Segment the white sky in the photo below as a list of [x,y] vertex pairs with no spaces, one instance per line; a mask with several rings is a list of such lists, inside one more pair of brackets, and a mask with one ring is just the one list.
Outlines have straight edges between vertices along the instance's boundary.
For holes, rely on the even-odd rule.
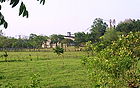
[[101,18],[105,20],[114,19],[116,19],[117,23],[120,21],[124,21],[122,20],[129,18],[135,19],[139,19],[140,15],[140,0],[46,0],[46,4],[44,6],[39,4],[40,3],[36,1],[38,0],[23,0],[23,3],[24,1],[29,12],[29,18],[24,18],[20,16],[19,18],[18,13],[19,6],[16,7],[12,9],[8,2],[2,4],[2,13],[4,14],[5,18],[5,20],[7,20],[9,24],[8,28],[3,30],[4,34],[8,36],[27,35],[29,35],[31,33],[47,35],[47,36],[53,34],[65,34],[68,32],[72,32],[72,33],[85,31],[87,28],[91,26],[95,18]]

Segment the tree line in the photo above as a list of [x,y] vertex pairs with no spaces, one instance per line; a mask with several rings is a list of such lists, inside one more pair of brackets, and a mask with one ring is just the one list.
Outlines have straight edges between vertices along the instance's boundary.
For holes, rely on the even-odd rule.
[[[74,40],[68,39],[64,37],[66,36],[59,34],[52,34],[51,36],[47,36],[32,34],[29,35],[29,38],[17,38],[19,39],[12,37],[8,37],[1,35],[0,38],[0,48],[42,48],[43,41],[44,42],[51,40],[51,44],[56,44],[57,47],[57,44],[67,44],[65,45],[70,46],[71,44],[78,47],[87,45],[86,44],[86,42],[91,41],[93,43],[103,42],[107,44],[107,45],[111,43],[111,41],[116,40],[118,37],[118,35],[130,33],[128,32],[135,32],[140,31],[140,20],[134,20],[128,19],[130,20],[125,20],[124,22],[120,22],[116,27],[108,27],[107,23],[103,21],[104,20],[100,18],[96,18],[93,22],[92,26],[91,24],[90,32],[86,33],[84,32],[80,32],[74,33]],[[103,46],[101,47],[106,47],[104,46]]]
[[12,37],[0,36],[1,41],[0,42],[0,48],[40,48],[43,41],[47,40],[48,37],[46,36],[38,35],[34,34],[30,34],[29,38],[17,38],[19,39]]

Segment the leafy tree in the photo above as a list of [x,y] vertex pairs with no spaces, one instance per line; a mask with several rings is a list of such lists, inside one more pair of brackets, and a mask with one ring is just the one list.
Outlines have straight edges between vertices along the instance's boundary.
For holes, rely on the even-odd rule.
[[46,36],[38,35],[34,34],[30,34],[30,35],[29,39],[23,39],[21,38],[17,39],[10,37],[0,36],[0,41],[1,39],[0,44],[0,48],[41,48],[43,42],[46,41],[47,41],[48,37]]
[[58,39],[58,43],[61,43],[64,38],[64,36],[59,34],[58,36],[57,34]]
[[91,41],[93,44],[95,41],[95,35],[92,33],[87,33],[86,36],[86,41]]
[[0,41],[1,39],[0,44],[0,48],[11,48],[13,43],[17,40],[16,39],[3,36],[0,36]]
[[3,36],[0,36],[0,41],[1,39],[0,44],[0,48],[3,48],[4,46],[4,42],[5,42],[7,38]]
[[13,45],[9,47],[13,48],[31,48],[31,46],[28,40],[26,39],[22,39],[18,38],[20,39],[16,39],[16,41],[11,44]]
[[[0,3],[3,3],[7,1],[8,2],[10,2],[10,4],[12,7],[13,8],[19,4],[20,2],[19,15],[20,16],[21,14],[24,18],[26,15],[27,19],[29,15],[28,16],[28,12],[24,3],[22,2],[24,1],[18,0],[0,0]],[[0,12],[0,25],[4,25],[4,28],[7,28],[8,26],[8,24],[5,19],[3,14]],[[44,5],[45,4],[45,0],[36,0],[41,2],[39,3],[42,4]],[[0,4],[0,9],[1,11],[2,7]]]
[[32,48],[40,48],[43,42],[46,41],[47,41],[48,37],[46,36],[38,35],[34,34],[30,34],[29,41],[32,46]]
[[86,40],[87,36],[84,32],[78,32],[74,34],[75,36],[75,40],[74,40],[76,44],[76,46],[80,46],[84,43],[87,42],[87,38]]
[[30,41],[31,40],[37,37],[37,35],[32,33],[31,33],[29,37]]
[[60,42],[63,44],[66,44],[67,47],[74,43],[74,41],[70,39],[64,39]]
[[132,32],[136,32],[140,31],[140,20],[125,20],[125,21],[118,24],[116,28],[116,30],[122,32],[127,33]]
[[104,22],[103,23],[103,19],[99,18],[96,18],[94,21],[92,26],[91,27],[90,31],[93,38],[92,42],[93,41],[99,41],[100,39],[99,38],[103,35],[104,35],[105,32],[107,27],[109,26]]
[[58,46],[55,46],[57,47],[53,49],[54,51],[54,53],[57,53],[55,54],[60,55],[64,53],[64,49]]
[[[138,67],[139,62],[140,58],[140,37],[140,32],[131,33],[133,32],[129,33],[130,34],[120,36],[119,39],[118,39],[104,49],[97,51],[95,47],[99,45],[94,46],[93,44],[87,46],[90,48],[92,47],[93,52],[94,50],[94,54],[93,56],[89,56],[86,58],[85,58],[82,60],[85,65],[87,68],[90,74],[91,81],[93,82],[93,86],[96,88],[139,88],[140,86],[140,81],[139,83],[140,75],[140,67]],[[89,42],[88,44],[90,44]],[[95,52],[96,51],[98,52]]]
[[52,44],[56,44],[57,47],[58,39],[58,38],[56,34],[54,34],[50,36],[51,42]]
[[15,39],[13,38],[9,38],[7,37],[5,41],[2,43],[4,43],[3,48],[12,48],[12,45],[14,41],[15,43]]
[[61,43],[64,38],[64,37],[65,36],[61,35],[54,34],[50,36],[51,42],[52,44],[56,44],[56,47],[58,43]]
[[102,36],[99,38],[103,41],[102,42],[106,43],[105,46],[109,45],[113,42],[111,41],[116,41],[119,37],[122,33],[123,34],[122,32],[118,32],[116,29],[112,28],[108,28],[106,32],[105,32],[103,36]]
[[103,36],[100,37],[100,41],[97,42],[93,44],[94,48],[94,50],[98,52],[109,46],[111,44],[113,43],[111,42],[118,40],[119,36],[121,36],[123,33],[117,31],[113,28],[108,28],[106,32],[105,32]]

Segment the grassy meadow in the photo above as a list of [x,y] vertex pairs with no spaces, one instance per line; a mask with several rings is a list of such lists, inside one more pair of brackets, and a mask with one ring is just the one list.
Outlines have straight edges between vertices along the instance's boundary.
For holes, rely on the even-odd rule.
[[[43,88],[90,88],[90,83],[88,79],[87,71],[84,68],[81,63],[81,59],[80,58],[86,53],[84,52],[65,52],[63,55],[59,56],[56,54],[52,52],[8,52],[8,56],[7,58],[1,57],[0,60],[0,88]],[[4,54],[4,52],[0,52],[0,55]],[[4,60],[6,59],[7,61]]]

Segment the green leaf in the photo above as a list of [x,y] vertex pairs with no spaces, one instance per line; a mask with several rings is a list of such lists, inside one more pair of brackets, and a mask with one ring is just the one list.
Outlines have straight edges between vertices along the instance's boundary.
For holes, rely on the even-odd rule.
[[[40,0],[40,3],[41,4],[42,2],[43,6],[45,4],[45,0]],[[39,0],[36,0],[38,1],[39,1]]]
[[14,0],[11,0],[10,3],[10,5],[14,4]]
[[25,10],[23,13],[23,17],[27,15],[27,11]]
[[5,0],[0,0],[1,3],[5,2]]
[[16,6],[19,2],[19,0],[15,0],[14,5],[13,3],[12,8]]
[[0,11],[1,9],[1,4],[0,6]]
[[19,16],[23,13],[24,9],[24,5],[23,2],[22,2],[19,9]]
[[26,15],[27,19],[29,15],[27,9],[26,11],[26,7],[23,2],[22,2],[20,6],[19,12],[19,16],[22,14],[24,18]]
[[0,20],[2,17],[2,13],[0,11]]
[[2,19],[0,19],[1,20],[0,25],[2,25],[5,21],[3,17]]
[[26,12],[26,16],[28,19],[29,15],[28,11],[26,11]]
[[8,23],[6,21],[4,24],[4,25],[5,30],[8,26]]
[[43,1],[43,6],[45,4],[45,0],[41,0]]

